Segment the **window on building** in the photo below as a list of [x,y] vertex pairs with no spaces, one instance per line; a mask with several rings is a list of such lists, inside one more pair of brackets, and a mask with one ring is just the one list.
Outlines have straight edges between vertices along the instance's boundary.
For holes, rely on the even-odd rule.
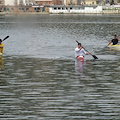
[[1,8],[0,8],[1,11],[3,9]]
[[15,8],[11,8],[12,12],[14,9]]
[[29,8],[26,8],[26,11],[29,11]]
[[34,11],[38,11],[37,12],[40,10],[39,6],[38,8],[34,8]]
[[4,11],[9,11],[9,8],[4,8]]
[[24,8],[19,8],[20,11],[24,10]]
[[9,11],[9,8],[7,8],[7,11]]

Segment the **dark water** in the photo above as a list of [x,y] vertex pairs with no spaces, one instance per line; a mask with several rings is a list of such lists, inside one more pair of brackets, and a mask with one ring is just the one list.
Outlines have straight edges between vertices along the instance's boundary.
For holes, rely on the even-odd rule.
[[[34,16],[0,16],[0,27],[1,39],[8,35],[11,36],[4,43],[5,45],[4,50],[4,54],[2,58],[0,58],[0,120],[64,120],[62,119],[69,120],[75,119],[82,120],[120,120],[120,75],[119,77],[120,69],[120,51],[110,51],[105,47],[112,38],[115,33],[120,37],[120,16],[116,15],[42,15],[38,16]],[[74,49],[76,46],[76,40],[80,41],[84,46],[87,50],[96,55],[99,59],[94,61],[92,55],[85,56],[85,62],[76,61],[74,57]]]

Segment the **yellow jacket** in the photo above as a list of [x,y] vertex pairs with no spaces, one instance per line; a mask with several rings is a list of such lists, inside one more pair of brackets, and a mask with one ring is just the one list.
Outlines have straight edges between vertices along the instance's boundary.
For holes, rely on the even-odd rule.
[[0,52],[3,53],[3,49],[4,45],[2,42],[0,45]]

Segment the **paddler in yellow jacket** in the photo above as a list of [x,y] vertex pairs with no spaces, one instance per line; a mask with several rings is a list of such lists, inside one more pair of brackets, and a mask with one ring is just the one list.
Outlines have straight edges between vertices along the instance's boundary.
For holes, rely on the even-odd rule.
[[3,53],[3,51],[4,43],[3,45],[1,38],[0,41],[0,53]]

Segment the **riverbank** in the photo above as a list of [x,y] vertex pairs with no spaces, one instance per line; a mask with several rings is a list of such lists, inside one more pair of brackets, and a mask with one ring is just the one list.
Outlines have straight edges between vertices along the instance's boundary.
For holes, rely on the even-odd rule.
[[0,15],[46,15],[50,13],[47,12],[0,12]]
[[115,10],[111,9],[107,10],[108,9],[104,10],[103,9],[102,14],[120,14],[120,10]]
[[12,16],[19,15],[43,15],[56,14],[56,15],[59,14],[65,14],[63,15],[67,14],[65,15],[70,14],[120,14],[120,10],[114,10],[110,9],[112,10],[103,10],[102,12],[98,13],[91,13],[93,12],[89,13],[90,12],[86,13],[72,13],[74,12],[70,13],[61,13],[63,12],[59,13],[55,13],[45,12],[16,12],[18,13],[12,12],[0,12],[0,15],[6,15],[4,16],[8,15],[12,15],[10,16],[14,15]]

